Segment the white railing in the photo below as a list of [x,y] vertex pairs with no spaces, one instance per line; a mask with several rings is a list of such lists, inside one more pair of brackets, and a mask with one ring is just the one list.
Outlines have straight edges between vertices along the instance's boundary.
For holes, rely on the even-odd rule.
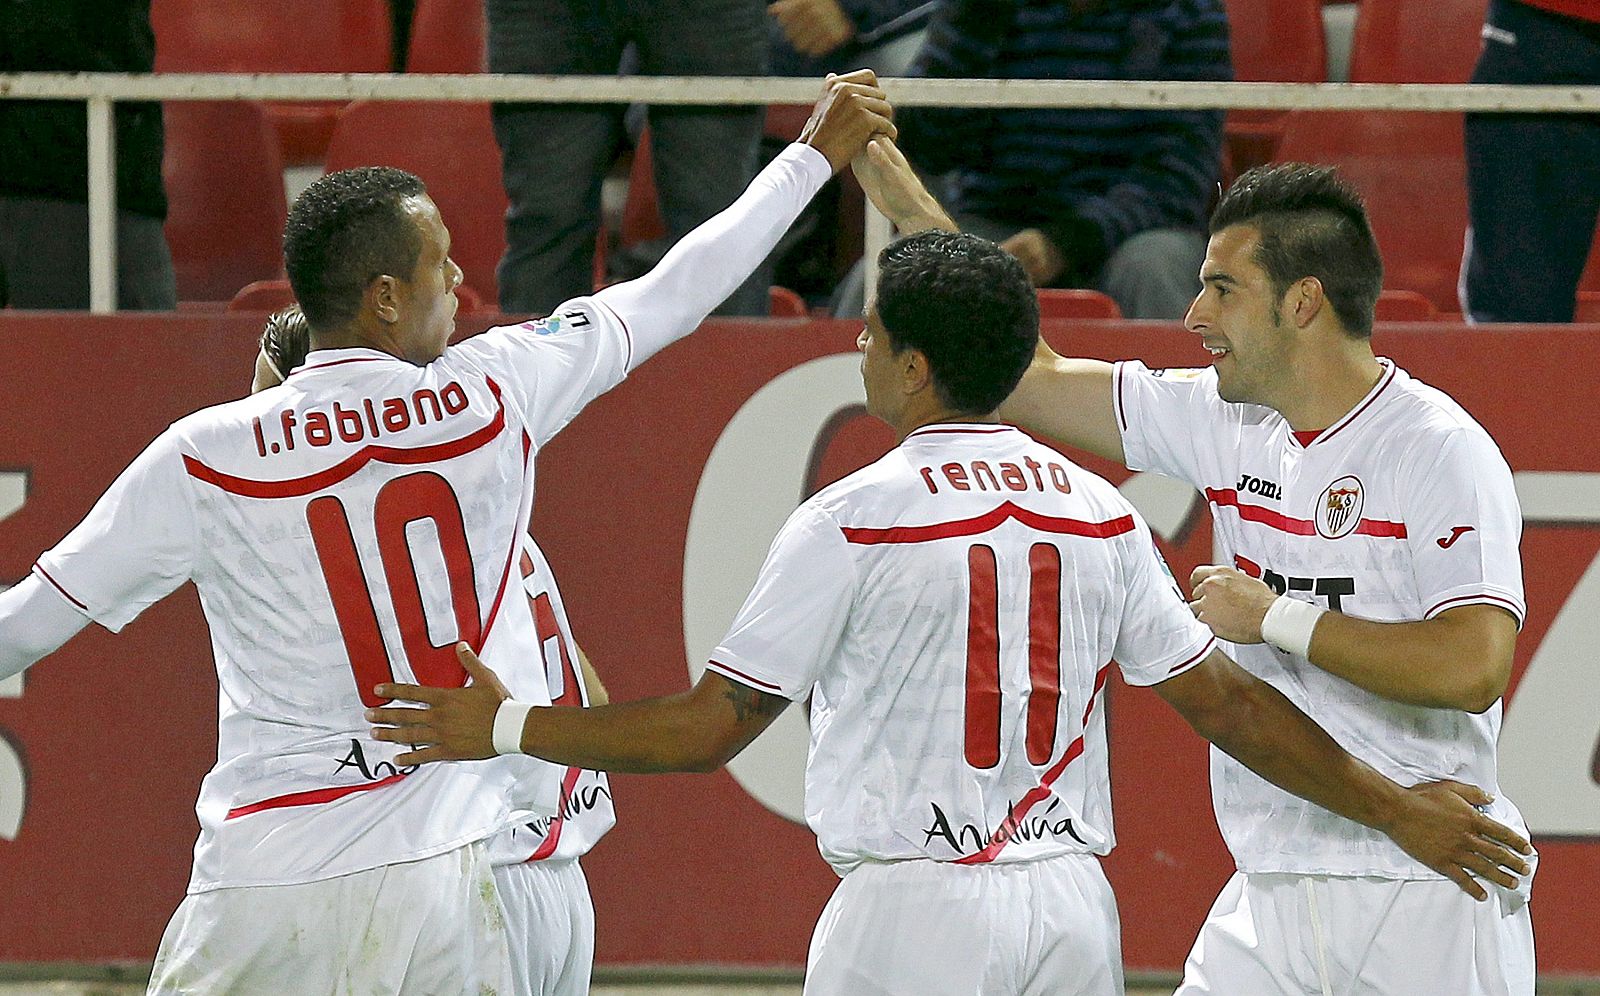
[[[756,77],[665,77],[361,74],[204,75],[56,74],[0,74],[0,99],[75,99],[87,102],[91,311],[114,312],[116,260],[113,103],[122,101],[255,99],[259,100],[402,100],[761,105],[810,103],[821,89],[815,80]],[[883,86],[897,106],[1110,108],[1117,109],[1270,109],[1600,113],[1600,87],[1406,84],[1286,84],[1280,83],[886,79]],[[869,263],[893,235],[888,221],[868,206],[866,237]]]

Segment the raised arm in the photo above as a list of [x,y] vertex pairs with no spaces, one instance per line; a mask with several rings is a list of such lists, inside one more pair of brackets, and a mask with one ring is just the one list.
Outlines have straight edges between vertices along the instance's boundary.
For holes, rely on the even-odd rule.
[[1198,666],[1153,687],[1197,732],[1264,778],[1335,813],[1385,833],[1414,858],[1447,877],[1479,901],[1488,897],[1473,875],[1511,889],[1529,866],[1517,855],[1531,853],[1527,840],[1473,808],[1491,802],[1489,795],[1474,787],[1453,782],[1434,782],[1403,788],[1349,754],[1284,696],[1216,651]]
[[637,279],[608,287],[593,295],[627,325],[632,341],[631,370],[671,343],[693,331],[708,314],[750,276],[822,186],[857,155],[874,134],[893,135],[892,110],[869,69],[832,78],[799,139],[769,164],[731,206],[702,224],[676,244],[652,271]]
[[1019,385],[999,408],[1000,418],[1039,436],[1082,449],[1123,464],[1126,460],[1113,400],[1114,366],[1104,361],[1061,357],[1041,337],[1033,360]]
[[[1113,404],[1113,366],[1102,361],[1064,358],[1055,353],[1041,338],[1035,357],[1019,386],[1000,408],[999,417],[1028,431],[1124,463],[1123,447]],[[875,137],[851,166],[871,202],[905,234],[931,229],[957,231],[957,226],[928,190],[894,142]]]

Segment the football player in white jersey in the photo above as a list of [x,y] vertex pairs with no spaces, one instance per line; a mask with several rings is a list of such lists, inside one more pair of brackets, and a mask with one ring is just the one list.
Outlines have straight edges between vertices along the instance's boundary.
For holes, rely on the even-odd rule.
[[197,810],[201,829],[189,888],[164,938],[150,985],[153,992],[472,992],[514,989],[503,914],[484,840],[504,829],[557,812],[565,769],[523,758],[421,769],[398,761],[394,746],[368,738],[362,707],[381,703],[372,686],[396,678],[436,686],[466,682],[453,648],[459,639],[502,668],[517,693],[545,703],[550,692],[533,611],[509,591],[533,501],[533,453],[590,402],[671,341],[689,333],[765,256],[814,193],[876,133],[892,133],[891,111],[869,72],[833,79],[800,141],[778,156],[735,204],[686,237],[648,276],[569,302],[547,319],[496,329],[449,347],[460,271],[449,257],[449,233],[418,178],[378,166],[328,175],[310,186],[291,210],[285,240],[286,271],[312,330],[313,352],[282,386],[181,418],[144,451],[64,540],[40,558],[31,577],[0,595],[0,678],[19,672],[94,621],[115,631],[186,580],[194,580],[211,630],[220,688],[218,762],[202,784]]
[[868,411],[888,422],[901,442],[891,453],[804,501],[780,531],[749,597],[693,690],[673,696],[582,711],[521,703],[464,647],[459,652],[475,683],[461,690],[385,685],[380,694],[430,707],[369,709],[378,739],[413,745],[404,763],[521,752],[612,771],[712,770],[729,760],[791,702],[812,698],[805,808],[825,859],[844,877],[813,934],[806,989],[824,994],[1114,994],[1123,991],[1115,902],[1096,858],[1113,848],[1103,690],[1114,661],[1128,683],[1155,687],[1195,728],[1274,782],[1385,833],[1433,867],[1476,859],[1519,868],[1520,837],[1474,810],[1451,782],[1405,789],[1352,758],[1282,695],[1233,664],[1187,608],[1138,515],[1113,487],[993,415],[1028,366],[1038,337],[1037,298],[1019,262],[992,243],[969,235],[928,232],[895,242],[882,254],[878,297],[859,340]]
[[[1370,340],[1383,266],[1360,196],[1328,168],[1282,163],[1241,175],[1216,208],[1199,292],[1184,321],[1210,356],[1209,368],[1153,371],[1132,360],[1116,364],[1058,357],[1045,346],[1002,414],[1031,430],[1140,469],[1157,471],[1192,483],[1211,505],[1220,564],[1195,571],[1193,608],[1248,670],[1274,685],[1360,758],[1401,783],[1452,777],[1484,788],[1484,812],[1525,835],[1527,824],[1497,784],[1496,743],[1523,605],[1519,544],[1521,517],[1508,465],[1486,431],[1451,398],[1374,354]],[[1499,881],[1475,858],[1440,875],[1370,829],[1279,790],[1214,750],[1211,782],[1218,821],[1239,869],[1208,915],[1186,964],[1182,996],[1286,991],[1528,996],[1535,980],[1528,874],[1515,890],[1471,886],[1468,875]]]
[[[615,811],[606,773],[570,766],[563,777],[558,813],[499,832],[487,842],[488,856],[502,905],[516,996],[581,996],[589,991],[594,951],[594,910],[579,860],[615,823]],[[549,695],[553,704],[572,706],[604,705],[609,699],[603,684],[573,637],[564,604],[547,559],[529,534],[518,567],[544,655]],[[262,331],[251,391],[255,393],[277,385],[304,362],[310,350],[310,327],[296,304],[271,315]]]

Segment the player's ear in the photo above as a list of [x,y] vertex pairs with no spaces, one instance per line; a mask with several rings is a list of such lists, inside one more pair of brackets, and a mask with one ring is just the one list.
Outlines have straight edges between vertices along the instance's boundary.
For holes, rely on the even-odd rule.
[[370,282],[364,295],[365,310],[369,310],[382,322],[390,324],[398,322],[400,317],[399,282],[395,277],[383,273]]
[[932,386],[932,377],[931,366],[925,354],[920,350],[908,346],[900,355],[902,382],[905,393],[909,395],[917,393]]
[[1285,312],[1289,315],[1296,328],[1306,328],[1327,305],[1327,301],[1324,288],[1319,278],[1309,276],[1303,278],[1292,285],[1287,296]]

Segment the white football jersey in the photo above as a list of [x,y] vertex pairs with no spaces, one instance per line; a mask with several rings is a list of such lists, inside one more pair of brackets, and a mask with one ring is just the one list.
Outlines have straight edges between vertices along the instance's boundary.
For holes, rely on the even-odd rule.
[[370,739],[363,709],[380,704],[372,686],[391,680],[449,687],[465,683],[453,644],[469,642],[519,699],[550,701],[538,630],[516,573],[531,508],[534,452],[589,401],[624,378],[633,345],[623,321],[598,299],[576,299],[547,320],[491,330],[450,348],[425,368],[364,348],[317,350],[278,388],[193,414],[175,423],[136,459],[77,528],[38,561],[36,571],[97,621],[115,631],[186,580],[194,580],[210,627],[220,688],[218,761],[201,786],[192,892],[218,887],[309,881],[442,852],[529,818],[556,814],[564,769],[526,756],[400,769],[392,760],[404,748]]
[[1152,685],[1198,664],[1216,643],[1186,608],[1141,519],[1113,487],[1012,427],[988,424],[939,424],[917,430],[885,457],[815,495],[794,512],[775,540],[755,586],[708,667],[727,678],[798,701],[813,696],[804,808],[823,855],[842,875],[863,861],[918,859],[971,863],[1030,860],[1069,852],[1105,854],[1113,847],[1103,690],[1114,657],[1129,684]]
[[[1281,415],[1266,407],[1227,403],[1218,396],[1214,369],[1150,371],[1135,361],[1116,365],[1113,395],[1128,467],[1185,479],[1202,491],[1212,508],[1218,556],[1283,593],[1365,620],[1420,621],[1455,606],[1490,603],[1523,620],[1524,608],[1519,552],[1521,518],[1509,468],[1490,436],[1452,399],[1382,359],[1383,374],[1374,389],[1344,417],[1313,437],[1297,438]],[[1353,754],[1403,785],[1447,777],[1479,786],[1497,797],[1489,815],[1524,834],[1528,831],[1516,807],[1499,791],[1495,747],[1503,711],[1500,702],[1481,715],[1388,701],[1267,644],[1227,645],[1238,663],[1279,689]],[[1383,835],[1279,789],[1212,748],[1212,786],[1218,823],[1241,871],[1413,878],[1438,877]]]
[[[489,840],[490,860],[496,865],[552,860],[571,860],[588,852],[601,837],[615,825],[616,818],[608,778],[604,772],[568,766],[563,773],[558,813],[514,826]],[[568,616],[548,561],[529,535],[519,565],[522,582],[534,619],[547,678],[550,702],[559,706],[588,706],[590,702]]]

